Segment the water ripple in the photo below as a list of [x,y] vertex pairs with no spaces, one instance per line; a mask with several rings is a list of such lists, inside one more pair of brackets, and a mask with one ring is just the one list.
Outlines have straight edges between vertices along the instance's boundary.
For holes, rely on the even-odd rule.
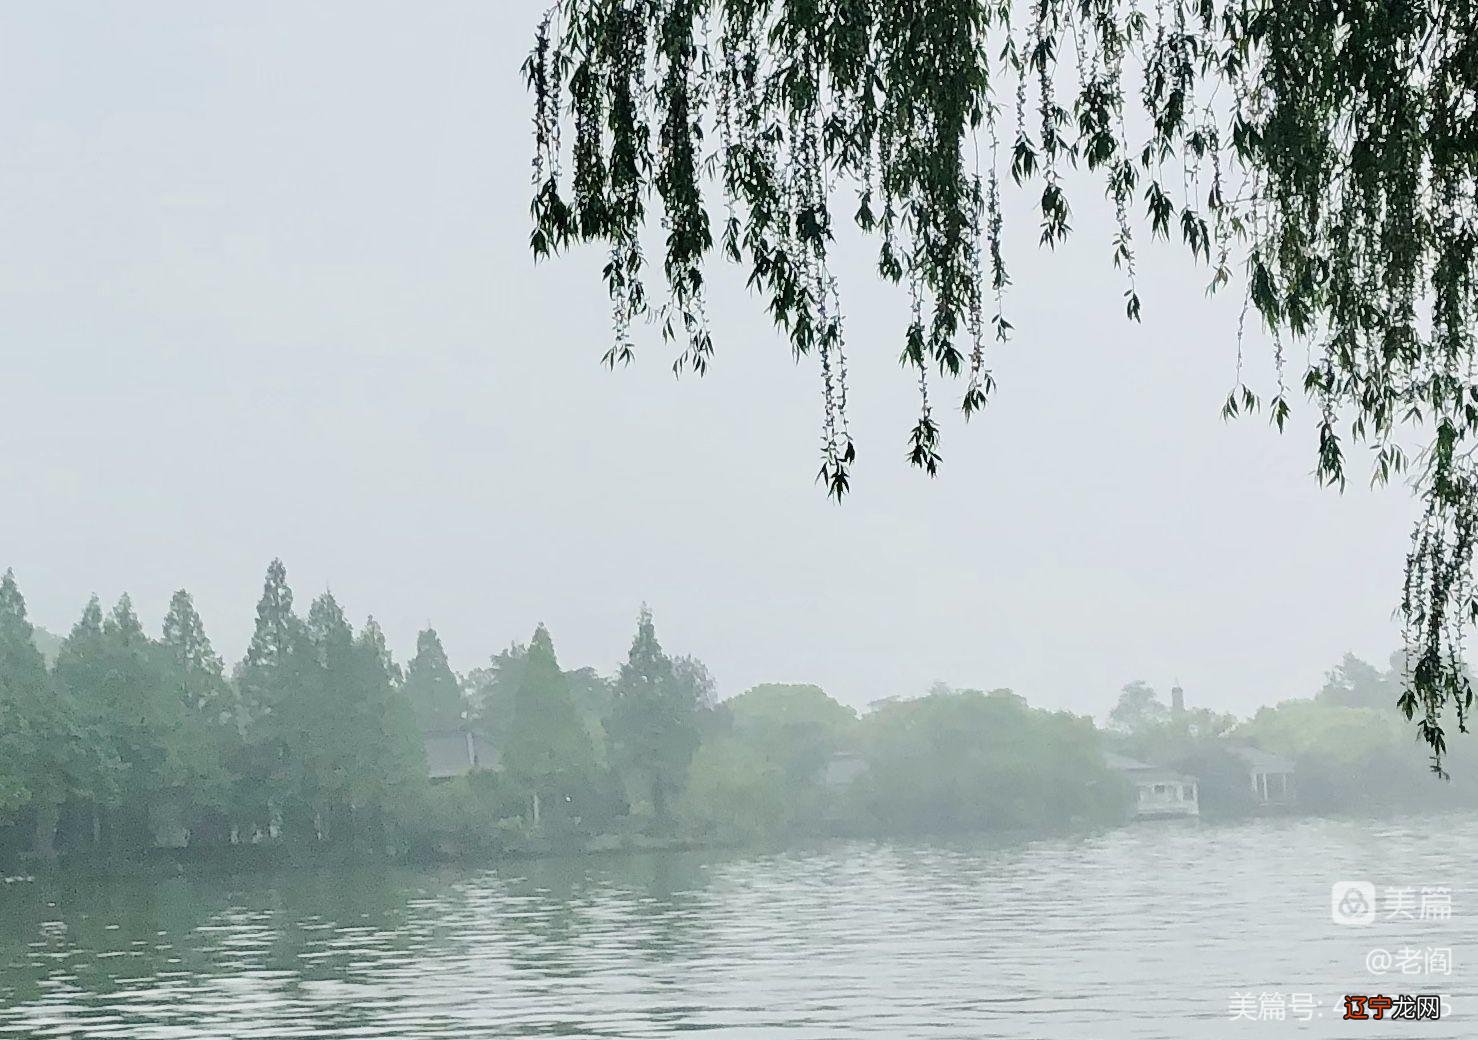
[[[67,884],[45,879],[0,889],[0,1038],[389,1038],[664,1037],[692,1031],[737,1038],[928,1037],[1181,1040],[1247,1035],[1330,1035],[1344,992],[1441,992],[1457,1009],[1443,1022],[1408,1028],[1402,1035],[1457,1038],[1478,1035],[1464,1010],[1478,1007],[1468,957],[1478,957],[1478,896],[1466,872],[1478,856],[1478,819],[1448,816],[1402,822],[1263,820],[1236,826],[1139,826],[1096,836],[1000,846],[981,841],[903,844],[855,843],[769,855],[675,854],[544,861],[477,871],[395,872]],[[1350,877],[1385,886],[1450,886],[1451,921],[1379,920],[1368,929],[1340,927],[1329,919],[1329,885]],[[1229,1021],[1234,993],[1313,993],[1323,1018],[1267,1024]],[[1452,975],[1372,977],[1364,967],[1370,947],[1451,948]]]

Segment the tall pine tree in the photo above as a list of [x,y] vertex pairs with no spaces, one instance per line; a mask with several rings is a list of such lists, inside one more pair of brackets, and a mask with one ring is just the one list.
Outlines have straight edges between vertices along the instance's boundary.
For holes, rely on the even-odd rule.
[[362,692],[363,726],[354,792],[356,808],[356,837],[382,851],[393,843],[392,825],[395,820],[410,819],[418,796],[426,780],[425,749],[412,705],[406,693],[406,684],[387,647],[383,632],[373,617],[369,617],[355,640],[356,685]]
[[507,648],[493,655],[488,666],[472,670],[467,676],[470,721],[477,732],[494,748],[503,749],[508,744],[514,701],[526,668],[528,652],[527,644],[513,643]]
[[161,643],[172,666],[180,700],[191,710],[224,725],[236,726],[236,707],[231,689],[225,679],[223,661],[215,652],[189,592],[181,588],[173,594],[162,628]]
[[285,685],[296,655],[302,646],[303,630],[301,620],[293,613],[293,594],[287,583],[286,569],[280,559],[274,559],[268,567],[262,593],[257,606],[253,635],[238,673],[241,707],[248,730],[262,726],[281,705],[285,692]]
[[182,588],[173,594],[163,625],[160,646],[168,690],[181,711],[178,736],[171,749],[172,770],[184,791],[191,844],[216,845],[229,841],[231,789],[227,763],[238,760],[241,749],[240,723],[233,687],[226,680],[222,661],[214,650],[190,594]]
[[34,642],[33,629],[27,617],[25,604],[10,569],[0,579],[0,813],[9,812],[30,799],[29,750],[33,743],[30,714],[43,697],[47,678],[43,659]]
[[[326,591],[311,603],[305,627],[313,658],[312,668],[303,670],[303,683],[284,706],[281,717],[294,736],[291,758],[297,803],[308,816],[298,820],[301,825],[312,819],[312,836],[337,841],[347,838],[350,831],[356,768],[365,726],[362,690],[358,689],[353,631],[335,597]],[[300,826],[299,839],[311,836],[307,826]]]
[[418,634],[416,655],[407,667],[405,691],[416,713],[418,724],[423,732],[455,729],[462,726],[465,708],[461,684],[449,665],[442,643],[433,627]]
[[[667,823],[671,799],[684,788],[689,764],[698,744],[698,686],[686,675],[679,677],[657,639],[651,611],[644,605],[640,612],[637,632],[617,680],[608,731],[613,747],[613,759],[631,787],[649,800],[657,821]],[[684,673],[694,671],[689,664]]]
[[275,814],[284,811],[286,801],[292,796],[290,753],[296,745],[295,735],[280,714],[301,688],[312,663],[302,622],[293,611],[293,596],[282,560],[274,559],[268,568],[258,605],[252,639],[236,674],[243,736],[242,751],[233,771],[237,782],[232,806],[242,841],[269,833]]
[[186,765],[201,754],[194,733],[187,730],[185,707],[172,690],[164,650],[146,635],[126,593],[104,618],[95,596],[60,649],[55,674],[80,710],[89,734],[110,767],[88,791],[92,808],[93,834],[114,848],[140,849],[150,843],[153,814],[182,799],[184,791],[198,779],[198,770]]
[[105,618],[98,598],[95,594],[89,600],[80,616],[60,645],[53,671],[55,683],[74,715],[79,734],[90,750],[83,773],[73,775],[70,794],[97,807],[114,804],[123,779],[124,767],[119,753],[119,728],[108,689],[108,653],[103,631]]
[[28,805],[32,815],[35,853],[46,860],[55,854],[54,840],[60,807],[86,773],[90,754],[74,706],[64,691],[55,688],[35,643],[24,600],[10,569],[0,579],[0,811]]
[[573,702],[564,674],[560,671],[549,631],[540,623],[528,645],[521,676],[512,699],[506,747],[501,752],[506,773],[528,794],[530,812],[529,821],[535,828],[541,824],[545,807],[552,802],[563,806],[582,794],[589,783],[593,760],[590,739]]

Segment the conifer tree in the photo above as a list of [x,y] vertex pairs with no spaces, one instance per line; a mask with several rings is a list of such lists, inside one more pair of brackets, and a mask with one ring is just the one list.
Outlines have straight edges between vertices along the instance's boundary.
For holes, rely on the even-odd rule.
[[530,824],[540,826],[544,806],[551,801],[570,802],[588,784],[593,755],[587,732],[572,701],[564,674],[560,671],[549,631],[540,623],[529,644],[521,678],[514,694],[507,743],[502,755],[507,772],[529,796]]
[[254,631],[245,656],[237,670],[238,700],[244,741],[234,772],[236,781],[233,808],[244,841],[254,832],[261,836],[269,832],[275,811],[280,812],[288,795],[289,752],[295,744],[291,730],[278,717],[297,689],[311,661],[305,647],[306,636],[302,622],[293,611],[293,596],[282,560],[274,559],[269,566],[257,607]]
[[0,576],[0,811],[30,805],[34,824],[35,852],[47,859],[55,853],[53,843],[59,808],[85,769],[86,750],[71,699],[54,687],[34,642],[34,631],[27,615],[26,604],[10,569]]
[[376,841],[382,850],[390,841],[389,826],[393,819],[409,819],[418,793],[426,780],[425,749],[412,705],[406,693],[406,682],[388,650],[383,631],[372,616],[364,623],[355,642],[356,687],[361,691],[362,726],[353,795],[359,808],[357,828],[360,839]]
[[467,676],[470,721],[477,732],[495,748],[504,749],[508,743],[515,698],[526,668],[528,651],[527,644],[513,643],[492,656],[488,666],[472,670]]
[[425,732],[453,729],[462,725],[465,708],[461,684],[449,665],[439,636],[432,627],[418,634],[416,654],[407,668],[405,692],[414,708],[420,728]]
[[298,671],[301,681],[285,704],[280,716],[295,736],[291,757],[298,805],[312,817],[315,836],[338,840],[348,830],[357,760],[366,719],[357,680],[353,630],[332,593],[325,592],[311,603],[305,627],[312,663]]
[[170,694],[179,709],[178,732],[171,748],[171,771],[186,792],[191,844],[224,844],[229,838],[230,778],[226,763],[237,761],[241,750],[240,718],[235,701],[235,690],[225,678],[223,662],[214,650],[190,594],[182,588],[173,594],[162,628],[160,647],[162,666]]
[[234,699],[225,678],[222,660],[214,650],[191,596],[184,588],[173,594],[162,628],[161,644],[174,668],[174,677],[179,686],[179,697],[188,709],[209,718],[218,724],[236,727],[236,713]]
[[254,632],[239,672],[238,684],[244,720],[249,728],[260,727],[280,704],[286,679],[294,658],[302,643],[302,624],[293,611],[293,593],[288,585],[285,567],[280,559],[274,559],[268,567],[262,594],[257,605]]
[[608,725],[617,765],[631,784],[649,799],[656,819],[667,822],[670,799],[682,789],[699,737],[697,721],[698,686],[691,678],[698,673],[689,665],[685,665],[685,679],[678,676],[656,637],[651,611],[644,605],[639,616],[637,633],[617,679],[612,713]]
[[121,781],[122,765],[117,753],[116,731],[106,693],[108,664],[103,632],[104,618],[99,599],[94,594],[60,645],[53,671],[55,682],[74,713],[79,734],[93,752],[86,775],[73,776],[73,794],[99,803],[111,802]]

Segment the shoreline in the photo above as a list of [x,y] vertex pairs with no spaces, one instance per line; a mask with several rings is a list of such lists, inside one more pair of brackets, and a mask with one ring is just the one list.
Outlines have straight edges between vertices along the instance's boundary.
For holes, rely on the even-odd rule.
[[943,844],[987,840],[1004,848],[1057,839],[1088,839],[1130,827],[1139,832],[1154,829],[1217,828],[1267,820],[1291,821],[1350,820],[1397,822],[1412,816],[1476,816],[1478,809],[1444,807],[1412,810],[1387,809],[1359,811],[1261,814],[1205,818],[1131,820],[1117,824],[951,831],[873,832],[830,833],[761,840],[599,835],[582,843],[561,846],[554,842],[518,847],[426,851],[383,856],[348,848],[315,849],[266,844],[189,849],[156,849],[124,856],[62,855],[50,863],[23,860],[0,869],[0,894],[9,888],[52,879],[160,880],[371,869],[493,868],[506,865],[706,852],[748,855],[778,855],[858,842],[886,845],[901,843]]

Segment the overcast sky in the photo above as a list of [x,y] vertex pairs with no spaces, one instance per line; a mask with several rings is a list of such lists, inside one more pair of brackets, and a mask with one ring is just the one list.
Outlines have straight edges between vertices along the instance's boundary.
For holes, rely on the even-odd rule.
[[[1238,293],[1206,301],[1207,273],[1164,246],[1141,255],[1142,325],[1122,319],[1123,277],[1110,266],[1110,213],[1096,188],[1074,182],[1074,238],[1054,255],[1037,250],[1028,199],[1011,200],[1009,315],[1018,333],[993,359],[999,389],[983,420],[945,414],[944,471],[932,482],[904,462],[915,391],[897,365],[905,313],[899,293],[872,280],[873,244],[845,235],[839,245],[853,366],[854,494],[838,507],[816,485],[820,379],[809,361],[797,366],[734,270],[712,263],[716,363],[707,379],[672,379],[670,350],[644,329],[637,364],[613,375],[597,363],[610,338],[598,256],[588,251],[535,267],[528,252],[529,103],[518,71],[540,5],[528,3],[50,3],[0,6],[0,567],[14,567],[37,623],[65,632],[93,591],[110,602],[126,589],[153,628],[177,586],[191,589],[217,647],[232,660],[245,648],[266,562],[281,555],[301,605],[329,586],[354,618],[374,613],[402,655],[429,621],[463,670],[546,621],[564,665],[612,668],[625,654],[640,603],[651,603],[666,648],[701,656],[728,695],[759,681],[812,681],[853,705],[929,685],[1009,686],[1039,704],[1102,714],[1125,681],[1183,682],[1190,702],[1240,710],[1313,691],[1345,649],[1382,661],[1397,637],[1392,618],[1412,511],[1405,488],[1335,494],[1315,487],[1313,413],[1304,405],[1281,438],[1260,419],[1225,425],[1217,412],[1233,378]],[[1250,339],[1250,372],[1267,388],[1266,343]]]

